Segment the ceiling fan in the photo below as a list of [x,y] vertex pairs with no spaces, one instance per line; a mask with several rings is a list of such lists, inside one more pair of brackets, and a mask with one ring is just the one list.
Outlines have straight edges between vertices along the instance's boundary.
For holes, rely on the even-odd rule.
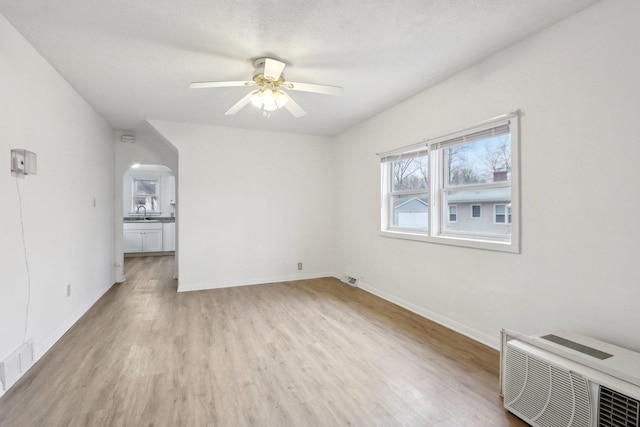
[[257,86],[258,88],[248,94],[226,111],[224,115],[234,115],[250,103],[263,110],[263,115],[268,117],[271,111],[284,107],[297,119],[307,114],[284,90],[300,91],[339,96],[343,91],[342,87],[285,81],[283,73],[286,64],[273,58],[260,58],[254,61],[255,70],[251,81],[192,82],[189,88],[212,88],[242,86]]

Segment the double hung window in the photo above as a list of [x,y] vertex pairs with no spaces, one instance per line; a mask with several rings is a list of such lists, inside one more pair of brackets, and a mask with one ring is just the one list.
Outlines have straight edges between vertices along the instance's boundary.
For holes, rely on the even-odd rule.
[[382,210],[381,233],[386,236],[513,252],[519,252],[518,189],[518,112],[486,122],[482,125],[382,154]]

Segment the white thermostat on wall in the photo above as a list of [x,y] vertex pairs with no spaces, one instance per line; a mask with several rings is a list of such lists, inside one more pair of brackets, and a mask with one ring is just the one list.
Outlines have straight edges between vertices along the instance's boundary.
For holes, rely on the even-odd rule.
[[11,170],[12,174],[19,176],[26,175],[37,175],[37,158],[36,154],[27,150],[23,149],[11,149]]

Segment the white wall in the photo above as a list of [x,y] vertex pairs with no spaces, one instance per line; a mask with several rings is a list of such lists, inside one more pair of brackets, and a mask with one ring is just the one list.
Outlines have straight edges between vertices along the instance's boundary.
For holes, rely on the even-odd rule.
[[[0,155],[0,192],[2,196],[0,254],[3,278],[0,282],[0,361],[22,344],[27,319],[27,339],[33,339],[37,359],[112,285],[113,241],[113,153],[112,132],[108,125],[43,58],[39,55],[0,14]],[[37,175],[15,180],[10,174],[9,161],[11,148],[24,148],[37,153]],[[23,223],[31,285],[31,295],[28,320],[26,314],[29,283],[25,261],[22,232]],[[16,181],[21,190],[23,218],[20,217],[20,205]],[[71,283],[71,297],[66,296],[66,285]]]
[[[605,1],[499,54],[339,135],[335,141],[337,208],[337,271],[362,273],[364,287],[493,346],[498,346],[499,329],[505,327],[529,334],[564,329],[585,333],[639,351],[640,341],[636,326],[640,324],[640,278],[638,213],[640,209],[638,170],[640,143],[635,125],[638,121],[640,93],[640,2],[629,0]],[[523,110],[521,151],[522,187],[522,254],[512,254],[393,239],[378,236],[380,203],[379,164],[375,152],[381,152],[471,125],[517,109]]]
[[[177,222],[179,228],[180,274],[179,287],[181,291],[326,276],[333,273],[332,265],[333,195],[334,189],[330,138],[153,121],[152,125],[179,150],[179,214]],[[297,271],[297,262],[303,262],[303,271]]]

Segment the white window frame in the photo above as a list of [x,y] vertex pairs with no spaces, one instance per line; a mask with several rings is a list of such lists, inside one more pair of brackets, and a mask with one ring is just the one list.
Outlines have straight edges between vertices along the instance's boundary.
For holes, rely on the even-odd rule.
[[[470,218],[473,219],[481,219],[482,217],[482,205],[480,204],[471,204],[470,207]],[[474,207],[478,207],[478,211],[479,215],[478,216],[474,216]]]
[[[406,195],[417,195],[415,196],[426,195],[430,201],[430,189],[428,185],[425,189],[393,191],[393,180],[392,165],[395,160],[400,160],[406,156],[400,155],[390,155],[387,166],[382,169],[384,183],[383,187],[389,189],[383,196],[385,207],[385,211],[383,215],[384,220],[387,225],[387,229],[394,232],[403,233],[412,233],[421,234],[426,232],[428,228],[428,220],[425,228],[419,228],[401,227],[393,225],[393,196]],[[421,153],[428,156],[427,152],[424,148],[424,144],[421,144],[418,150],[410,150],[401,154],[410,154],[405,157],[412,157],[412,154]],[[429,209],[427,215],[430,216]],[[415,157],[420,157],[416,155]]]
[[[420,143],[379,154],[381,158],[381,183],[382,187],[381,206],[381,236],[395,238],[482,249],[514,253],[520,253],[520,157],[519,153],[520,137],[520,111],[493,118],[472,127],[449,133],[439,137],[422,141]],[[511,197],[511,236],[502,238],[494,235],[485,236],[479,233],[462,233],[444,232],[444,224],[449,218],[448,204],[444,203],[443,195],[445,191],[462,191],[472,186],[445,187],[444,157],[444,143],[469,135],[499,127],[509,125],[511,161],[511,177],[510,181]],[[399,230],[389,227],[391,216],[390,182],[389,162],[384,160],[407,153],[426,148],[428,152],[429,186],[429,225],[427,230]],[[506,186],[502,181],[473,186],[480,189]]]
[[[456,223],[457,221],[458,211],[457,207],[458,208],[457,204],[448,204],[448,210],[447,221],[451,223]],[[452,216],[451,208],[455,208],[455,212],[453,214],[456,218],[455,220],[451,220],[451,214]]]

